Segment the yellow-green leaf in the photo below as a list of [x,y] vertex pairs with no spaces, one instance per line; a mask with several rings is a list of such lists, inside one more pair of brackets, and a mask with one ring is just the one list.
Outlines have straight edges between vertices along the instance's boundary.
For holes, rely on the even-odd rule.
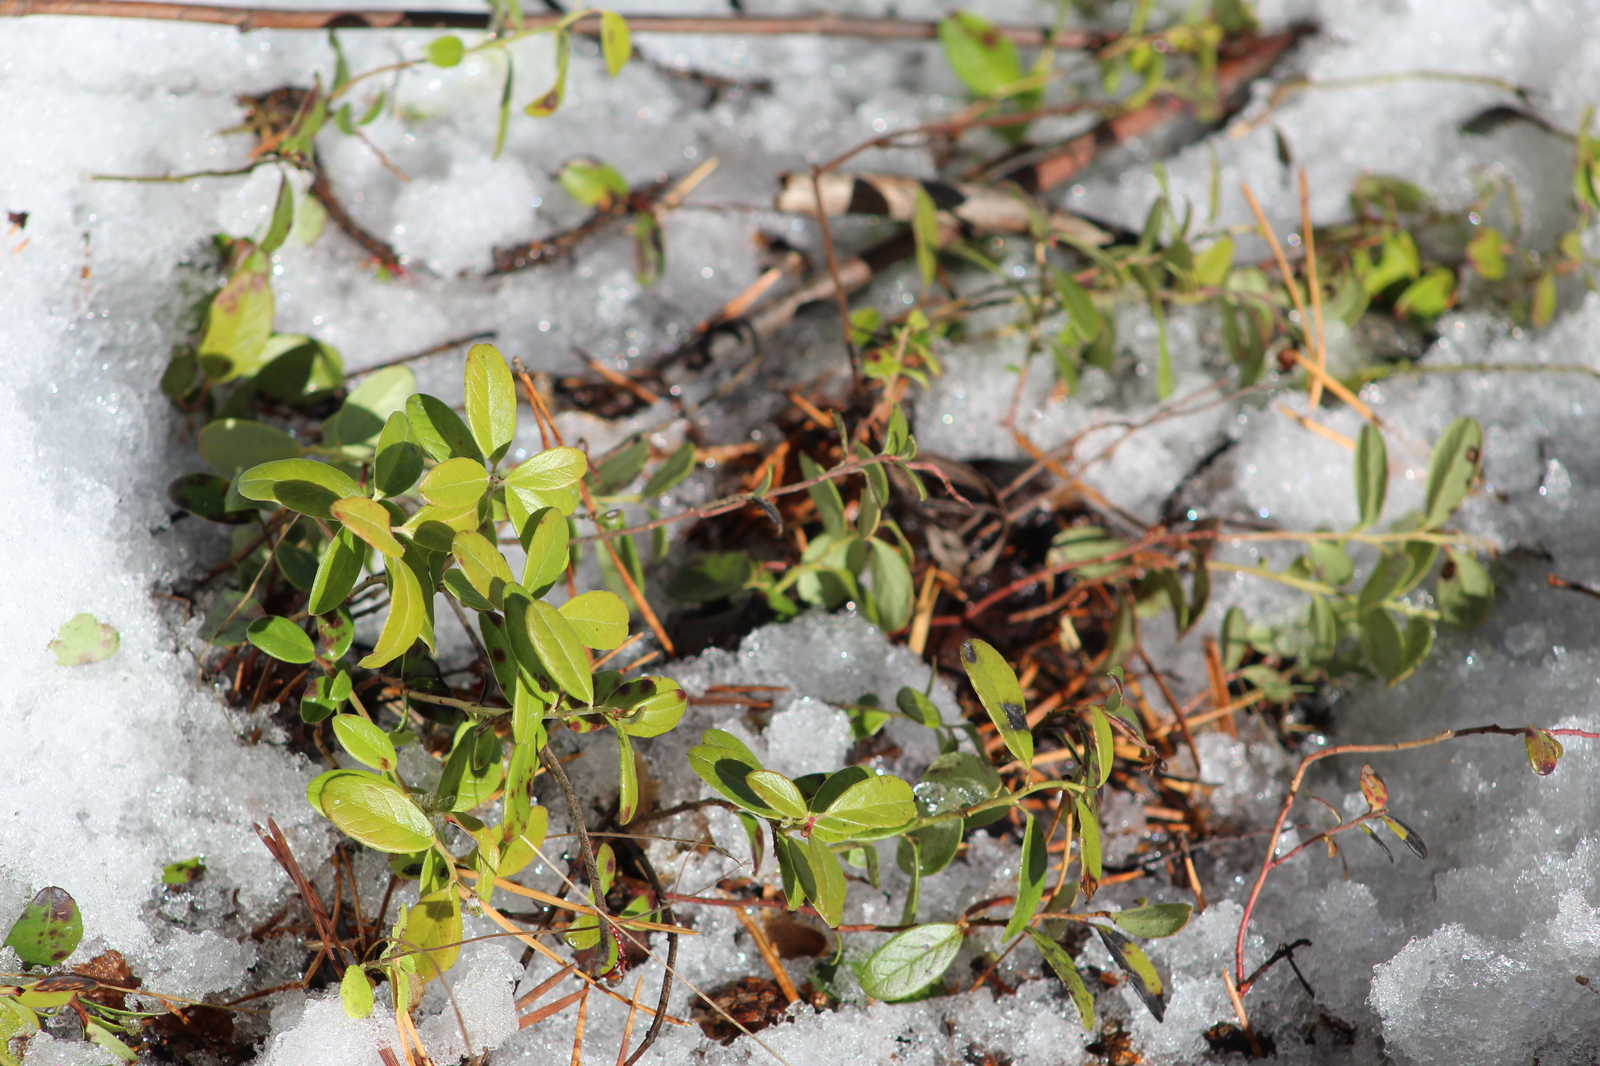
[[488,486],[488,474],[483,464],[469,458],[456,457],[439,464],[423,478],[419,486],[419,492],[429,503],[448,511],[457,511],[472,507],[481,499]]
[[497,547],[486,537],[474,530],[463,530],[455,534],[452,544],[452,554],[472,587],[498,610],[501,606],[504,591],[514,580],[510,567]]
[[334,732],[346,752],[361,763],[381,771],[393,771],[397,765],[397,754],[391,739],[382,729],[366,719],[354,714],[338,714],[333,719]]
[[498,349],[489,344],[476,344],[468,351],[464,377],[464,393],[466,420],[476,442],[491,466],[504,456],[515,434],[517,411],[515,388],[510,370]]
[[372,985],[363,967],[353,965],[347,967],[340,984],[340,996],[342,1005],[348,1017],[355,1019],[362,1019],[368,1017],[374,1009],[374,998]]
[[208,378],[218,382],[252,374],[259,366],[259,357],[272,333],[275,305],[266,258],[258,253],[249,256],[212,302],[198,353],[201,365]]
[[522,526],[520,536],[526,555],[526,560],[522,583],[535,597],[541,596],[560,579],[569,566],[570,531],[566,519],[555,507],[544,507],[533,513]]
[[627,63],[631,55],[631,37],[629,28],[625,19],[615,12],[607,10],[601,12],[601,38],[602,50],[609,74],[613,77],[617,76]]
[[507,484],[514,488],[543,492],[567,488],[575,484],[588,469],[588,461],[583,452],[571,447],[556,447],[536,453],[511,470],[506,477]]
[[391,854],[409,854],[430,848],[433,838],[432,826],[427,816],[398,785],[373,775],[359,772],[344,772],[331,777],[322,787],[318,798],[319,810],[343,832],[368,847]]
[[404,561],[390,559],[386,563],[390,592],[389,612],[373,652],[362,659],[358,664],[361,668],[371,670],[380,668],[406,652],[423,633],[427,620],[427,605],[422,587],[416,575]]
[[627,640],[629,612],[619,597],[610,591],[600,590],[584,593],[570,599],[559,608],[559,612],[570,624],[579,639],[586,647],[598,650],[613,650]]
[[337,501],[329,507],[333,516],[364,542],[389,558],[398,559],[404,555],[404,548],[392,533],[390,512],[384,505],[366,497],[352,496]]

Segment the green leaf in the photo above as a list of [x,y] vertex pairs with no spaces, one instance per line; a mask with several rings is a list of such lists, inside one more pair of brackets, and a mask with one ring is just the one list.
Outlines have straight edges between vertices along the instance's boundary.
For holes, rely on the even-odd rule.
[[960,655],[968,677],[1010,752],[1025,766],[1031,765],[1034,747],[1033,738],[1026,720],[1024,697],[1016,676],[999,652],[982,640],[972,639],[961,644]]
[[349,528],[341,528],[325,549],[319,562],[306,609],[310,615],[323,615],[340,606],[353,588],[360,575],[367,553],[366,547]]
[[120,648],[120,635],[116,629],[99,621],[91,614],[79,613],[59,628],[56,640],[50,641],[47,648],[54,653],[57,664],[64,667],[79,666],[101,661],[114,655]]
[[[1097,884],[1103,877],[1103,864],[1099,822],[1096,812],[1091,809],[1081,796],[1074,798],[1080,837],[1079,865],[1083,873]],[[1093,894],[1086,887],[1085,893],[1086,899]]]
[[626,20],[614,11],[604,10],[600,12],[601,24],[601,39],[602,51],[610,77],[616,77],[626,65],[632,53],[630,33]]
[[418,488],[424,499],[435,506],[448,511],[459,511],[475,506],[488,488],[488,473],[483,464],[473,459],[465,458],[453,458],[437,465],[423,478]]
[[245,524],[254,520],[257,512],[253,509],[231,510],[228,505],[230,481],[215,474],[195,473],[178,477],[168,484],[166,491],[168,500],[186,512],[210,522],[231,525]]
[[926,695],[909,686],[903,686],[896,693],[896,707],[910,719],[930,728],[938,728],[943,724],[939,709]]
[[931,285],[936,275],[938,267],[937,253],[940,246],[940,230],[937,208],[924,187],[919,183],[915,189],[915,203],[911,222],[915,246],[915,256],[924,287]]
[[693,442],[686,442],[662,463],[654,472],[648,480],[642,491],[641,495],[647,498],[666,492],[675,487],[691,474],[698,464],[696,461],[697,451]]
[[270,255],[280,247],[289,234],[293,222],[294,212],[294,193],[286,173],[280,177],[280,184],[273,213],[266,232],[259,245],[262,254]]
[[566,519],[554,508],[546,507],[534,512],[523,526],[520,537],[527,556],[521,583],[536,597],[542,597],[565,573],[569,564],[570,531]]
[[201,366],[209,380],[220,382],[252,374],[260,367],[260,355],[272,333],[275,303],[270,283],[269,266],[265,256],[257,253],[247,257],[229,281],[212,301],[198,352]]
[[794,821],[804,821],[811,815],[804,797],[790,779],[774,771],[758,770],[750,773],[746,779],[748,786],[771,808],[787,819]]
[[280,430],[252,420],[228,418],[209,423],[199,433],[198,444],[201,455],[212,468],[228,479],[236,478],[241,471],[276,460],[299,459],[303,450],[298,442]]
[[872,539],[867,542],[871,552],[870,563],[873,586],[872,597],[876,611],[878,624],[887,632],[896,632],[909,624],[914,604],[915,592],[911,574],[899,550],[882,540]]
[[1451,423],[1437,441],[1430,462],[1422,530],[1433,530],[1447,521],[1465,498],[1478,474],[1482,458],[1483,432],[1479,422],[1463,416]]
[[464,377],[464,398],[467,423],[477,444],[491,467],[504,456],[514,437],[517,419],[517,405],[515,388],[510,370],[500,352],[493,345],[480,343],[472,346],[467,355]]
[[1050,968],[1067,986],[1086,1032],[1094,1029],[1094,1000],[1066,950],[1039,930],[1029,929],[1029,935]]
[[601,462],[596,471],[595,488],[603,496],[613,494],[631,483],[642,471],[648,459],[650,451],[649,443],[642,437],[638,437],[630,444]]
[[369,1016],[374,1008],[374,1000],[373,987],[362,966],[353,965],[347,967],[340,983],[340,999],[347,1016],[353,1019],[363,1019]]
[[1405,671],[1406,654],[1405,639],[1391,612],[1380,608],[1375,608],[1361,615],[1359,623],[1359,641],[1367,657],[1382,676],[1392,684],[1400,679]]
[[1092,779],[1094,788],[1103,787],[1109,778],[1114,763],[1114,736],[1109,717],[1101,707],[1090,707],[1089,712],[1093,742],[1095,774]]
[[360,488],[349,476],[330,465],[306,459],[284,459],[256,465],[240,474],[236,484],[239,494],[248,499],[280,503],[291,509],[314,518],[328,520],[332,518],[331,505],[339,499],[362,495]]
[[1112,920],[1125,931],[1135,936],[1148,939],[1169,937],[1174,935],[1186,926],[1192,915],[1193,908],[1187,903],[1164,903],[1143,906],[1121,911],[1112,915]]
[[423,451],[412,437],[410,420],[402,411],[391,413],[378,439],[375,455],[373,482],[379,496],[387,497],[397,496],[409,490],[423,472]]
[[459,64],[464,57],[465,47],[461,39],[453,35],[446,35],[435,38],[426,47],[428,60],[434,65],[441,68],[450,68]]
[[1054,285],[1063,310],[1068,317],[1068,324],[1065,332],[1073,344],[1083,344],[1094,341],[1103,330],[1103,320],[1090,295],[1069,273],[1053,269],[1052,274]]
[[3,945],[15,950],[21,962],[28,966],[53,966],[65,962],[81,942],[83,934],[82,916],[72,896],[61,888],[51,886],[38,891],[11,928]]
[[576,484],[588,469],[588,458],[578,449],[568,447],[556,447],[536,453],[511,470],[506,477],[506,484],[513,488],[544,492],[564,489]]
[[1466,253],[1467,260],[1475,271],[1486,280],[1495,281],[1502,279],[1506,275],[1505,241],[1501,233],[1493,227],[1485,227],[1467,244]]
[[373,651],[358,663],[362,669],[374,670],[386,665],[406,652],[423,633],[428,621],[428,601],[432,596],[425,593],[414,571],[402,560],[386,560],[390,597],[389,611]]
[[197,856],[165,864],[162,869],[161,883],[177,886],[193,883],[201,879],[206,871],[206,866],[202,857]]
[[313,805],[341,831],[366,846],[391,854],[408,854],[431,848],[434,832],[428,818],[399,785],[361,771],[337,771],[328,775],[317,790]]
[[677,683],[668,678],[647,676],[625,683],[606,697],[606,705],[620,709],[623,715],[615,724],[619,730],[635,737],[652,737],[664,734],[678,725],[687,709],[687,697]]
[[1322,582],[1335,587],[1343,586],[1354,577],[1354,563],[1341,545],[1330,541],[1313,541],[1307,547],[1307,557],[1312,575]]
[[1368,422],[1362,426],[1357,442],[1354,466],[1356,493],[1360,514],[1357,530],[1368,528],[1379,520],[1385,503],[1388,477],[1387,448],[1382,432]]
[[957,12],[939,24],[938,32],[946,59],[952,70],[977,97],[991,97],[1002,88],[1021,79],[1022,71],[1015,44],[987,20],[968,12]]
[[356,760],[374,769],[387,772],[395,769],[397,765],[397,753],[389,736],[380,728],[364,718],[353,714],[340,714],[333,718],[333,729],[344,750]]
[[[813,834],[831,838],[830,843],[851,838],[869,830],[899,827],[913,820],[917,814],[912,789],[903,779],[890,775],[880,775],[868,773],[866,777],[849,786],[828,802],[813,825]],[[812,808],[816,810],[816,801],[824,798],[825,790],[820,789]]]
[[[814,504],[828,534],[837,539],[843,539],[848,532],[842,500],[838,489],[832,480],[824,480],[808,487],[807,492]],[[823,468],[803,452],[798,459],[803,479],[810,480],[819,477],[824,473]]]
[[467,811],[480,806],[499,788],[502,779],[501,742],[491,730],[480,734],[472,723],[466,721],[458,727],[437,788],[440,805],[453,812]]
[[483,456],[466,425],[448,404],[430,395],[414,393],[405,400],[404,408],[414,439],[430,459],[441,463],[452,458],[468,458],[482,461]]
[[616,820],[619,825],[625,825],[633,820],[637,812],[639,797],[639,787],[637,767],[633,746],[629,734],[618,729],[616,736],[619,761],[619,788],[618,809]]
[[830,928],[836,928],[841,923],[847,892],[847,883],[842,866],[820,837],[813,833],[805,845],[809,868],[813,879],[812,883],[805,886],[807,894],[818,914]]
[[671,598],[688,603],[709,603],[729,597],[745,588],[755,572],[755,562],[748,553],[741,551],[729,551],[696,554],[675,571],[666,583],[665,591]]
[[1038,819],[1027,815],[1018,871],[1018,887],[1011,917],[1002,936],[1008,940],[1028,929],[1029,922],[1043,898],[1049,867],[1049,858],[1047,850],[1047,832],[1042,830]]
[[1450,269],[1443,267],[1435,267],[1416,280],[1403,291],[1395,302],[1395,313],[1432,321],[1451,306],[1456,278]]
[[1163,984],[1159,975],[1145,953],[1129,939],[1114,930],[1095,924],[1094,927],[1116,963],[1129,976],[1132,987],[1158,1022],[1164,1019],[1165,1000]]
[[862,965],[859,976],[862,989],[869,997],[891,1002],[911,997],[942,977],[960,950],[963,938],[961,927],[953,923],[933,923],[915,927],[895,935],[878,948]]
[[395,366],[377,370],[365,376],[360,385],[350,392],[341,408],[322,424],[322,443],[324,447],[343,449],[357,458],[365,459],[371,446],[375,444],[392,414],[405,408],[410,397],[415,394],[415,376],[408,366]]
[[1213,288],[1223,285],[1231,271],[1235,248],[1235,242],[1231,236],[1223,236],[1216,240],[1205,250],[1194,258],[1194,275],[1196,283],[1202,287]]
[[461,902],[454,885],[448,885],[422,897],[406,912],[403,940],[407,948],[424,952],[418,958],[417,973],[424,981],[439,976],[453,966],[459,955],[462,936],[462,921]]
[[627,639],[629,612],[619,597],[609,591],[599,590],[584,593],[570,599],[559,607],[559,614],[566,619],[584,646],[598,650],[611,650],[617,648]]
[[586,157],[580,157],[568,161],[558,175],[558,181],[567,193],[584,206],[606,211],[627,200],[630,191],[625,178],[614,167]]
[[1552,321],[1557,307],[1558,294],[1554,269],[1543,271],[1536,284],[1530,306],[1529,321],[1536,328],[1543,328]]
[[103,1024],[99,1021],[92,1018],[83,1025],[84,1038],[88,1041],[127,1063],[138,1063],[140,1056]]
[[526,615],[526,625],[528,636],[544,668],[562,689],[580,703],[589,704],[593,702],[593,681],[590,664],[581,641],[571,624],[556,609],[541,601],[532,601]]
[[315,657],[315,648],[310,638],[300,627],[285,617],[273,616],[253,621],[247,629],[247,639],[252,644],[274,658],[284,662],[299,664],[311,663]]
[[263,366],[253,374],[252,381],[257,391],[289,404],[306,404],[328,399],[345,381],[344,363],[340,353],[329,345],[299,334],[273,334],[258,356]]
[[774,835],[774,856],[778,863],[782,887],[788,907],[793,910],[805,904],[806,895],[801,876],[801,869],[805,869],[807,882],[812,880],[803,847],[785,834],[779,833]]
[[703,732],[701,744],[691,748],[687,754],[691,768],[713,789],[734,803],[764,817],[782,817],[770,806],[749,786],[747,779],[751,772],[764,769],[759,761],[739,739],[721,730],[711,729]]
[[1495,591],[1492,578],[1475,556],[1468,552],[1447,549],[1448,557],[1439,579],[1436,595],[1442,619],[1445,623],[1464,628],[1475,627],[1485,620],[1493,604]]

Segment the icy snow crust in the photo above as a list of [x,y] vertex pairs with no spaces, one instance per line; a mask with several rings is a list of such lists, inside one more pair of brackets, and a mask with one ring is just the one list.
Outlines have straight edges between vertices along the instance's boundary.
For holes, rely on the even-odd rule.
[[[249,827],[273,817],[308,862],[333,842],[302,796],[313,767],[250,733],[199,688],[177,609],[155,591],[222,558],[216,533],[169,521],[162,486],[199,463],[156,385],[212,232],[246,234],[263,226],[275,175],[152,186],[91,182],[91,174],[227,169],[246,159],[235,94],[305,83],[331,60],[321,38],[157,23],[29,18],[0,25],[0,205],[30,219],[0,250],[0,490],[5,587],[0,599],[1,906],[12,908],[45,884],[66,886],[82,904],[88,932],[77,959],[115,947],[153,989],[194,996],[260,987],[299,959],[244,935],[286,899],[287,884]],[[359,368],[473,329],[496,328],[503,351],[549,371],[570,370],[572,345],[617,359],[660,350],[756,275],[752,222],[814,247],[808,227],[763,211],[773,174],[960,105],[960,92],[931,47],[806,39],[637,39],[650,59],[609,83],[592,48],[579,47],[565,109],[542,124],[516,118],[504,158],[488,158],[501,71],[479,61],[403,83],[411,125],[384,118],[370,134],[414,180],[396,183],[358,142],[326,138],[330,169],[356,216],[415,261],[418,276],[403,285],[372,281],[340,234],[278,253],[278,329],[317,334]],[[1595,751],[1576,741],[1553,778],[1533,779],[1515,741],[1480,739],[1375,762],[1397,809],[1430,843],[1429,860],[1389,862],[1357,840],[1348,869],[1309,855],[1275,874],[1256,915],[1247,965],[1301,935],[1315,942],[1295,956],[1315,1002],[1281,964],[1248,997],[1253,1019],[1286,1063],[1588,1063],[1600,1056],[1600,1003],[1592,984],[1600,941]],[[1595,605],[1541,588],[1545,572],[1597,582],[1600,461],[1591,430],[1600,384],[1583,376],[1457,374],[1387,382],[1366,395],[1391,427],[1391,515],[1419,499],[1428,444],[1454,415],[1473,415],[1487,427],[1486,491],[1466,506],[1463,528],[1505,544],[1494,616],[1470,636],[1444,636],[1426,668],[1395,691],[1359,687],[1336,705],[1337,740],[1388,741],[1491,720],[1600,727]],[[1245,221],[1235,184],[1248,179],[1280,224],[1294,217],[1290,180],[1275,159],[1274,126],[1311,173],[1318,219],[1336,219],[1351,178],[1368,169],[1396,173],[1458,202],[1485,168],[1515,177],[1534,232],[1550,238],[1566,226],[1566,148],[1521,126],[1469,141],[1454,126],[1503,96],[1484,86],[1421,82],[1296,95],[1259,129],[1210,139],[1223,165],[1223,220]],[[1533,87],[1546,114],[1570,129],[1600,92],[1600,8],[1592,3],[1347,0],[1263,6],[1269,25],[1315,14],[1324,28],[1296,62],[1317,80],[1422,68],[1488,74]],[[926,668],[854,617],[810,617],[673,669],[694,693],[713,683],[784,686],[764,725],[726,707],[701,708],[652,750],[663,805],[702,794],[680,755],[706,726],[730,729],[786,774],[836,766],[850,739],[838,702],[926,681]],[[1079,1061],[1083,1038],[1057,986],[1025,947],[999,973],[1017,995],[967,994],[913,1005],[862,1005],[844,966],[843,1008],[767,1029],[763,1042],[790,1064],[979,1062],[984,1051],[1023,1066]],[[1209,476],[1210,508],[1305,528],[1351,521],[1347,455],[1268,410],[1221,406],[1138,433],[1088,474],[1116,502],[1150,519],[1178,476],[1225,437],[1238,442]],[[614,162],[633,182],[723,159],[697,198],[733,210],[683,210],[667,218],[668,273],[658,289],[640,292],[621,237],[596,242],[572,262],[489,283],[459,274],[483,268],[491,248],[563,228],[581,215],[552,179],[562,160],[581,151]],[[1204,1028],[1232,1017],[1221,987],[1258,841],[1203,860],[1211,909],[1151,953],[1172,979],[1164,1025],[1121,990],[1100,993],[1101,1017],[1121,1018],[1150,1064],[1205,1060]],[[1002,340],[948,352],[948,374],[918,406],[922,446],[957,457],[1014,455],[1000,429],[1016,350]],[[511,997],[547,974],[494,944],[469,947],[452,980],[473,1044],[507,1066],[567,1060],[571,1013],[518,1034]],[[1537,336],[1473,315],[1448,321],[1427,361],[1599,364],[1600,301],[1590,296]],[[348,1021],[334,998],[279,997],[261,1063],[373,1065],[392,1024]],[[1104,420],[1151,410],[1154,329],[1131,313],[1121,329],[1148,366],[1124,381],[1088,376],[1084,402],[1050,403],[1038,372],[1027,396],[1034,440],[1049,445]],[[1288,769],[1266,744],[1207,735],[1200,745],[1218,816],[1257,825],[1273,811]],[[711,835],[727,854],[654,845],[655,863],[685,891],[705,891],[749,857],[737,823],[720,812],[663,824],[663,836]],[[1009,891],[1016,855],[980,834],[962,860],[923,887],[922,919],[950,917],[975,898]],[[681,975],[703,989],[764,968],[731,914],[703,907],[681,954]],[[1155,188],[1136,145],[1064,194],[1066,205],[1136,226]],[[85,610],[120,630],[122,650],[107,662],[63,671],[45,649],[58,625]],[[1207,321],[1177,316],[1172,327],[1180,395],[1208,381],[1222,356]],[[780,374],[807,376],[838,360],[831,321],[819,314],[787,336]],[[670,1026],[647,1062],[768,1062],[749,1039],[724,1048]],[[846,922],[896,921],[902,880],[886,851],[884,894],[853,887]],[[414,52],[426,34],[346,33],[356,70]],[[1167,160],[1176,194],[1205,203],[1211,155],[1198,145]],[[444,998],[433,992],[422,1030],[441,1063],[466,1051]],[[706,92],[664,66],[772,82],[702,106]],[[199,854],[211,873],[192,896],[162,892],[161,864]],[[617,1046],[622,1013],[600,1000],[588,1012],[590,1057]],[[895,723],[902,753],[884,768],[912,776],[934,755],[927,737]],[[1354,803],[1356,759],[1316,777],[1316,791],[1336,805]],[[1295,600],[1239,582],[1220,597],[1268,617]],[[615,755],[596,744],[573,767],[580,784],[603,789]],[[89,1062],[82,1044],[39,1037],[29,1064]],[[550,76],[548,45],[532,42],[517,58],[527,92]],[[418,365],[424,388],[450,396],[459,369],[447,358]],[[993,2],[978,8],[1008,21],[1047,21],[1043,5]],[[746,432],[760,412],[704,420],[712,440]],[[573,432],[602,447],[631,430],[574,419]],[[907,152],[862,160],[922,174],[927,162]],[[889,278],[872,298],[897,301],[916,281]],[[1195,650],[1181,645],[1171,657],[1199,685]],[[848,937],[846,961],[864,958],[876,939]],[[1186,898],[1147,879],[1135,890],[1154,899]],[[943,6],[897,4],[901,16],[940,16]],[[1107,430],[1089,436],[1080,456],[1114,442]],[[1096,943],[1082,961],[1108,965]]]

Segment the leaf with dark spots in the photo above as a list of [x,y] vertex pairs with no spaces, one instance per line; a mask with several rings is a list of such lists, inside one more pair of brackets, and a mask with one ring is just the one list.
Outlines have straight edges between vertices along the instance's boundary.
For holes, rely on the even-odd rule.
[[1008,723],[1012,729],[1022,730],[1027,728],[1027,723],[1022,707],[1014,703],[1007,702],[1001,705],[1002,710],[1006,717]]
[[39,891],[12,927],[4,943],[15,950],[23,964],[31,966],[55,965],[65,961],[77,947],[83,936],[82,918],[76,903],[66,890],[51,886]]

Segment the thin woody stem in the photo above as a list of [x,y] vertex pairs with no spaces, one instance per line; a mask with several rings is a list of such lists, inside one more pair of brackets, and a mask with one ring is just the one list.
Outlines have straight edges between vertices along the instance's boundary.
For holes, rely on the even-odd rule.
[[[487,12],[416,10],[277,9],[130,0],[0,0],[0,18],[45,15],[135,18],[231,25],[243,31],[262,29],[300,30],[417,28],[489,30],[492,18]],[[808,17],[629,15],[627,20],[632,33],[732,34],[742,36],[804,35],[852,37],[887,40],[931,40],[938,36],[938,22],[885,18],[856,18],[825,15]],[[1097,49],[1118,39],[1119,34],[1071,29],[1055,36],[1056,47],[1072,49]],[[1050,30],[1032,26],[1006,25],[994,27],[998,35],[1026,47],[1044,46]],[[522,21],[522,30],[554,28],[571,17],[562,14],[528,15]],[[569,24],[574,33],[599,35],[600,18],[589,14]]]
[[[1300,846],[1284,856],[1276,856],[1277,848],[1296,797],[1312,764],[1329,757],[1341,755],[1393,753],[1432,746],[1450,740],[1480,735],[1525,736],[1531,727],[1511,728],[1490,724],[1458,730],[1446,730],[1424,738],[1388,744],[1355,744],[1335,746],[1304,757],[1299,764],[1270,835],[1262,864],[1247,900],[1236,937],[1234,977],[1241,995],[1248,992],[1251,983],[1245,978],[1244,955],[1249,924],[1267,878],[1272,871],[1304,847]],[[1600,733],[1568,728],[1539,730],[1554,736],[1600,739]],[[1324,833],[1317,836],[1324,838],[1330,834]]]

